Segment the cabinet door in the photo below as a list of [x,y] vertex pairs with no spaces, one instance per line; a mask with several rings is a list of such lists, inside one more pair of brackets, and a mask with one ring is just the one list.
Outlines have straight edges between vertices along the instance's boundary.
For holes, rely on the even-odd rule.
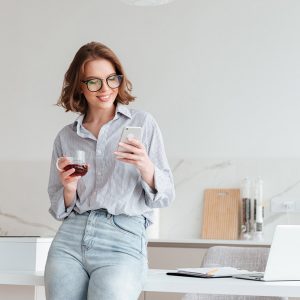
[[183,296],[183,294],[173,293],[167,293],[149,292],[145,292],[144,298],[138,299],[141,300],[181,300]]
[[7,300],[21,300],[19,299],[26,300],[36,300],[35,297],[35,287],[33,286],[26,286],[6,285],[0,285],[0,299]]

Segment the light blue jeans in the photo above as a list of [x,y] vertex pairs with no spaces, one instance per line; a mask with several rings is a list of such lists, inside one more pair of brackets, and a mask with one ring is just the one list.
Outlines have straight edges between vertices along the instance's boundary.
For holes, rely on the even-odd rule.
[[47,300],[136,300],[139,296],[145,281],[148,267],[145,231],[145,220],[143,216],[112,215],[103,210],[97,210],[80,214],[73,212],[62,223],[50,247],[45,270],[45,287]]

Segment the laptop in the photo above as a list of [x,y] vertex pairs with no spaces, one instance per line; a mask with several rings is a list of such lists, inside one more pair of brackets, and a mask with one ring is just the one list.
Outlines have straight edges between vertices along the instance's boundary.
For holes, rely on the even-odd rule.
[[235,275],[232,277],[242,279],[264,281],[293,281],[300,280],[300,225],[278,225],[275,230],[266,266],[265,272],[242,274]]

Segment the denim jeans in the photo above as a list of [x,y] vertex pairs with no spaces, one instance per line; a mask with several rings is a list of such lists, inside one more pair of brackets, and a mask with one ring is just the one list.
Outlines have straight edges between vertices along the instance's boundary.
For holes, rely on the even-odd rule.
[[73,212],[62,223],[50,247],[45,270],[45,287],[47,300],[136,300],[139,296],[145,281],[148,267],[145,231],[145,218],[141,216],[111,215],[105,210],[96,210],[80,214]]

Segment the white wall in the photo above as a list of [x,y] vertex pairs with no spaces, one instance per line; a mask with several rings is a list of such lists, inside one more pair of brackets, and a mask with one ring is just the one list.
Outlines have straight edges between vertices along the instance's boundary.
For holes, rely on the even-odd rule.
[[[238,185],[242,177],[251,173],[255,176],[263,174],[270,198],[299,180],[300,176],[297,168],[289,175],[290,166],[300,166],[300,142],[298,138],[299,125],[300,49],[300,2],[296,0],[176,0],[171,4],[158,7],[131,7],[117,0],[106,1],[102,0],[78,1],[64,0],[43,1],[32,0],[0,0],[0,26],[1,46],[0,67],[1,105],[0,126],[3,132],[0,155],[1,171],[0,227],[3,233],[52,234],[57,224],[47,213],[48,203],[47,192],[48,169],[53,139],[60,128],[74,119],[75,114],[65,114],[62,109],[53,105],[59,96],[64,74],[75,53],[82,44],[94,40],[102,42],[114,49],[121,59],[134,86],[134,94],[138,96],[135,106],[151,112],[157,119],[164,135],[167,152],[173,168],[182,160],[193,166],[189,179],[190,185],[179,191],[176,203],[168,210],[164,210],[162,226],[170,227],[180,214],[198,210],[191,222],[182,227],[182,236],[197,236],[200,231],[202,192],[204,188],[216,186],[234,187]],[[230,161],[235,167],[234,173],[228,173],[221,181],[215,178],[211,183],[208,177],[199,178],[199,191],[193,174],[201,171],[201,166]],[[186,175],[186,169],[174,175],[177,182]],[[294,191],[293,197],[299,199],[300,191]],[[276,175],[279,168],[287,173]],[[255,168],[257,158],[262,168]],[[165,227],[161,229],[166,236],[169,232]],[[34,220],[37,224],[29,225]]]

